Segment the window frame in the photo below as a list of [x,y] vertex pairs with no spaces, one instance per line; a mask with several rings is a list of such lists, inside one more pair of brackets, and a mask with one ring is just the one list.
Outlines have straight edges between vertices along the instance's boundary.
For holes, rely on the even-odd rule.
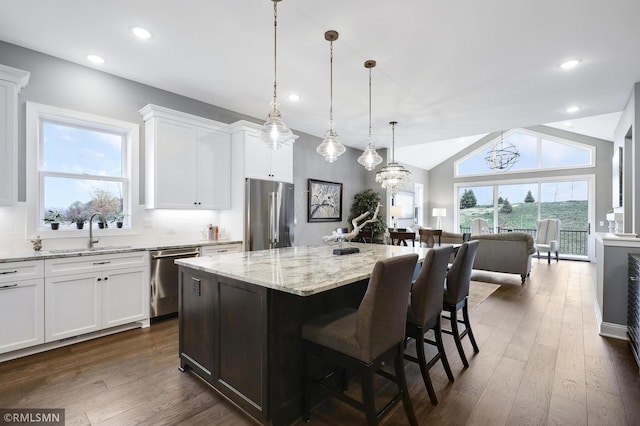
[[86,175],[86,179],[96,179],[114,182],[123,182],[123,212],[129,215],[129,228],[119,229],[108,228],[99,230],[99,235],[107,235],[112,234],[123,235],[132,233],[131,227],[134,211],[135,200],[139,200],[139,189],[137,167],[139,163],[139,128],[138,124],[87,113],[30,102],[26,102],[26,144],[27,174],[26,178],[27,188],[27,236],[43,235],[47,237],[75,237],[88,231],[78,230],[74,227],[65,227],[55,231],[48,229],[42,220],[43,203],[44,199],[43,189],[45,176],[79,178],[78,174],[59,172],[47,172],[43,170],[43,136],[43,123],[45,122],[85,129],[117,134],[123,136],[122,162],[122,177]]
[[[516,128],[503,132],[503,138],[506,138],[512,134],[517,132],[525,134],[536,138],[536,167],[520,170],[507,170],[498,172],[487,169],[487,172],[464,174],[459,174],[459,168],[460,164],[482,152],[486,151],[501,138],[500,132],[497,132],[494,137],[490,138],[486,143],[455,161],[453,169],[454,178],[462,178],[486,176],[507,175],[515,175],[525,173],[560,170],[590,168],[595,167],[596,155],[596,147],[544,133],[523,128]],[[583,149],[589,152],[589,163],[585,164],[571,165],[555,167],[542,167],[542,139],[578,148]]]

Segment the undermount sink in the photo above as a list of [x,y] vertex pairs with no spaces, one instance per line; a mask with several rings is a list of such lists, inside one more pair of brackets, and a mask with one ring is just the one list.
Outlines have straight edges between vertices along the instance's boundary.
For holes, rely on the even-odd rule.
[[107,246],[88,248],[87,247],[83,248],[59,249],[49,250],[49,253],[56,254],[75,253],[88,252],[105,251],[114,250],[129,249],[134,246],[128,245],[123,245],[121,246]]

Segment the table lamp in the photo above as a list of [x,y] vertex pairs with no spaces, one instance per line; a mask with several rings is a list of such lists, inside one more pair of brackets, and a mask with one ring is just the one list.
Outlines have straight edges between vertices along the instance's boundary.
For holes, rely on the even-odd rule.
[[436,217],[437,218],[436,229],[442,229],[442,217],[446,217],[446,209],[444,208],[433,208],[432,211],[432,216]]
[[397,231],[397,221],[398,217],[402,216],[403,212],[402,206],[398,206],[394,205],[395,206],[391,206],[390,210],[391,214],[394,224],[394,231]]

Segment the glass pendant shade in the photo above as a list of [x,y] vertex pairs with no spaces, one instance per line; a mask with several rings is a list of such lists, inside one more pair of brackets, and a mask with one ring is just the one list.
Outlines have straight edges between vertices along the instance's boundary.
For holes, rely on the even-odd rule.
[[277,3],[282,0],[272,0],[274,5],[274,74],[273,97],[271,104],[272,108],[268,115],[268,118],[260,130],[260,138],[274,150],[278,149],[285,144],[291,144],[295,142],[292,132],[283,121],[280,111],[278,110],[277,93]]
[[260,138],[274,150],[277,150],[285,144],[289,144],[294,142],[293,134],[283,121],[279,110],[274,106],[272,110],[269,114],[266,122],[265,122],[260,130]]
[[365,150],[358,159],[358,163],[365,167],[366,171],[371,171],[375,169],[383,160],[383,159],[377,152],[375,148],[371,142]]
[[411,176],[411,172],[399,164],[394,161],[395,141],[395,124],[398,123],[394,121],[389,123],[392,125],[392,142],[391,161],[376,174],[376,182],[381,184],[382,188],[390,192],[391,196],[395,196],[400,189],[404,187],[405,183]]
[[358,163],[365,167],[366,171],[373,171],[383,160],[376,150],[373,141],[371,127],[372,127],[371,112],[371,107],[372,103],[371,98],[371,89],[372,85],[371,74],[371,69],[376,66],[376,60],[368,60],[364,62],[364,67],[369,70],[369,117],[368,140],[368,144],[366,148],[358,159]]
[[338,157],[346,151],[346,149],[341,143],[336,132],[332,128],[325,133],[325,137],[323,141],[317,148],[317,153],[323,156],[326,161],[330,163],[334,162]]
[[330,30],[325,32],[324,36],[326,40],[330,42],[330,92],[329,129],[325,134],[323,142],[318,146],[316,150],[318,154],[322,155],[327,162],[332,163],[342,154],[347,150],[341,143],[337,134],[333,126],[333,111],[332,94],[333,72],[333,42],[338,39],[338,31]]

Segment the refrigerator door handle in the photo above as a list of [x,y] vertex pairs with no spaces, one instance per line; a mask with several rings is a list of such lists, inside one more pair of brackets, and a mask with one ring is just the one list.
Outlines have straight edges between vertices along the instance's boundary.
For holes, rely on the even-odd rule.
[[277,241],[276,217],[275,214],[275,192],[270,192],[269,195],[269,244],[270,248],[274,248]]

